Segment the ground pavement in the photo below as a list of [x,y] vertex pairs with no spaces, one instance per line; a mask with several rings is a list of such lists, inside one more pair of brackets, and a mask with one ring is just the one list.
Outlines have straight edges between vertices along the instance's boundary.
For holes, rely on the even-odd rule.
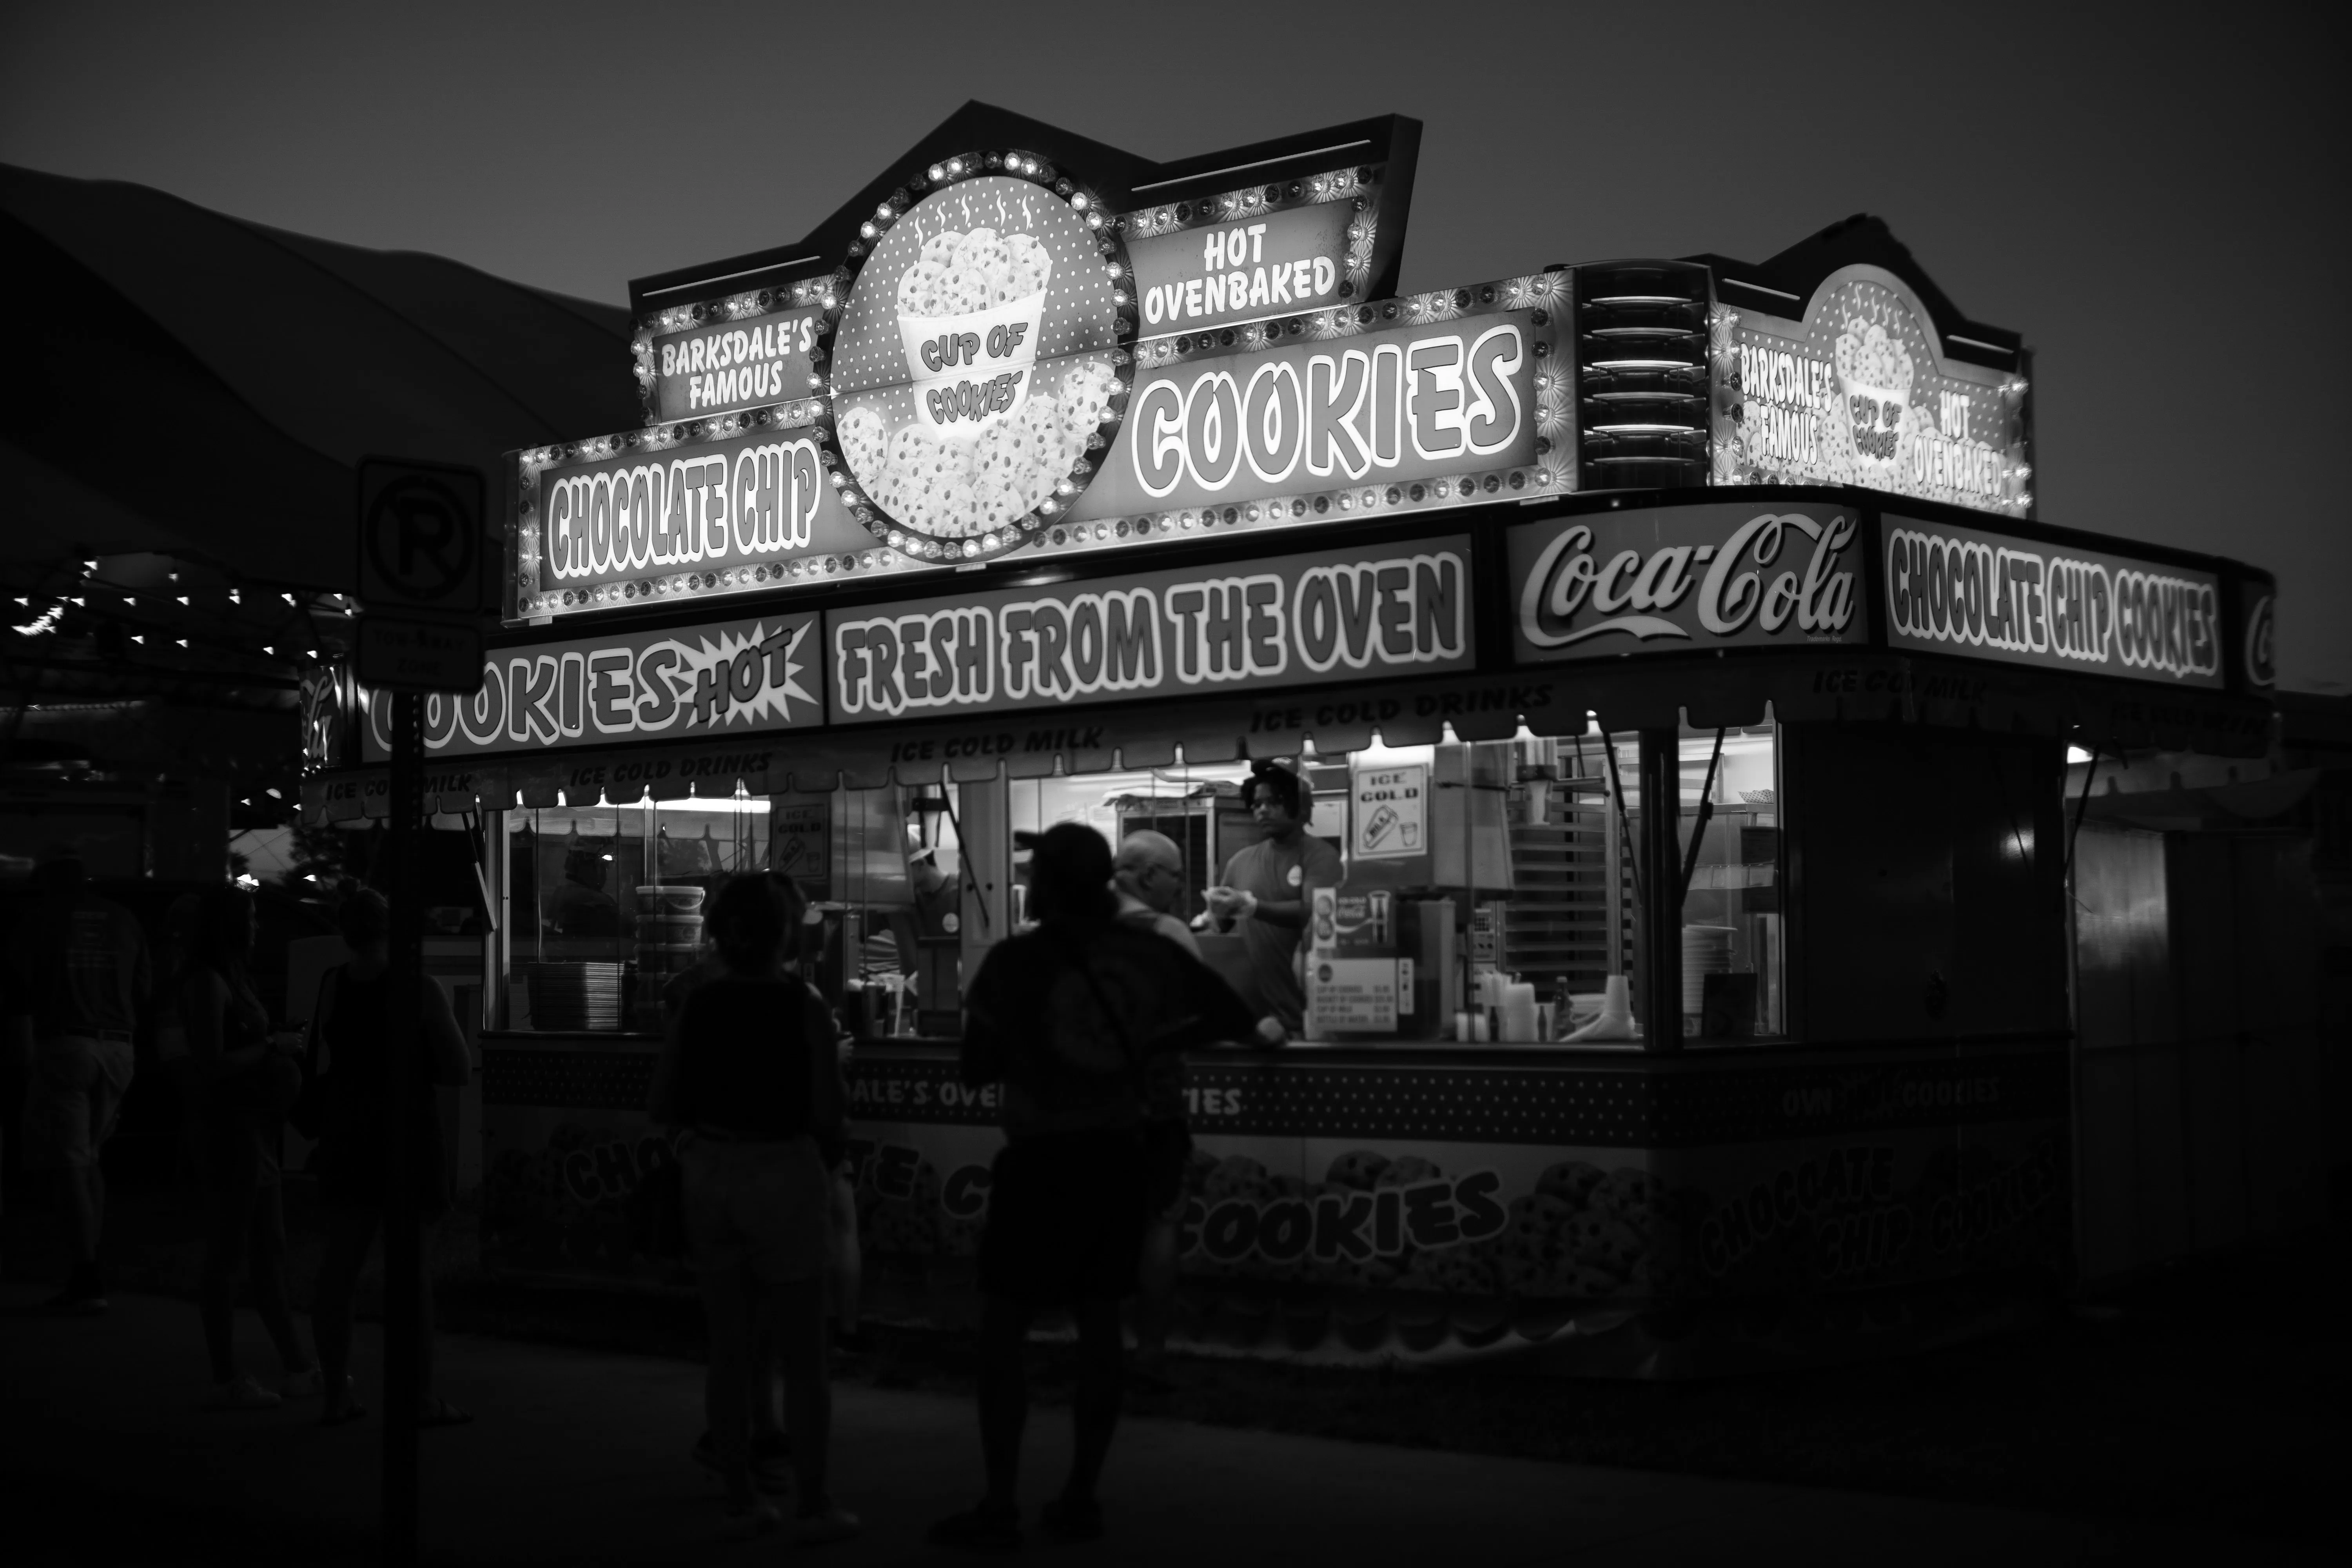
[[[2029,1566],[2195,1555],[2229,1563],[2286,1562],[2277,1543],[2137,1532],[2034,1513],[1748,1483],[1335,1442],[1137,1418],[1122,1426],[1103,1490],[1111,1534],[1093,1547],[1031,1548],[1076,1560],[1241,1568],[1247,1564],[1478,1563],[1484,1568],[1572,1563],[1585,1568],[1728,1561]],[[130,1562],[361,1560],[373,1517],[378,1423],[318,1429],[315,1402],[257,1414],[200,1413],[203,1357],[194,1307],[180,1300],[118,1293],[107,1318],[72,1321],[37,1315],[33,1288],[0,1287],[0,1503],[9,1520],[6,1557],[19,1567]],[[781,1541],[723,1541],[718,1488],[688,1462],[687,1447],[701,1426],[699,1369],[673,1362],[450,1335],[440,1342],[441,1389],[478,1420],[421,1434],[428,1561],[749,1563],[783,1552]],[[960,1560],[923,1544],[924,1525],[977,1496],[980,1463],[968,1402],[845,1383],[836,1387],[835,1490],[867,1523],[862,1539],[819,1551],[838,1564]],[[1047,1497],[1067,1458],[1067,1413],[1056,1408],[1032,1419],[1027,1503]],[[239,1313],[240,1352],[248,1371],[275,1371],[257,1321]],[[362,1323],[355,1352],[364,1398],[376,1388],[381,1332]]]

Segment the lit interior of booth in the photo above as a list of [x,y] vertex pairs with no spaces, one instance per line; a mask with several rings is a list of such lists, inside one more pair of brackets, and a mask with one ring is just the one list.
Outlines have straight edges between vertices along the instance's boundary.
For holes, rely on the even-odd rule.
[[[1680,896],[1683,1038],[1700,1046],[1782,1039],[1788,1031],[1780,732],[1775,724],[1681,731],[1676,764],[1681,859],[1655,889],[1643,863],[1638,739],[1589,723],[1583,735],[1467,742],[1336,751],[1306,746],[1296,760],[1313,794],[1306,830],[1338,850],[1345,877],[1301,933],[1296,971],[1308,1002],[1299,1043],[1641,1046],[1643,901]],[[506,1026],[522,1030],[658,1032],[662,991],[677,973],[709,962],[701,911],[728,877],[771,870],[793,876],[813,908],[793,957],[863,1038],[953,1039],[961,989],[992,942],[1026,923],[1026,851],[1013,837],[1069,821],[1091,826],[1114,846],[1145,829],[1173,841],[1181,865],[1171,912],[1192,924],[1204,959],[1250,997],[1250,960],[1240,936],[1216,929],[1204,894],[1261,831],[1243,800],[1250,763],[1186,761],[1180,747],[1168,765],[960,782],[950,777],[824,792],[511,809],[502,814]]]

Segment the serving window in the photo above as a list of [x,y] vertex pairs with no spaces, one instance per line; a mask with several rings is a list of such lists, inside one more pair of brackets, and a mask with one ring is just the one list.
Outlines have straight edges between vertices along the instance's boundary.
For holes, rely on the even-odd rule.
[[[1307,747],[1285,764],[1308,786],[1307,816],[1276,858],[1236,860],[1268,835],[1247,803],[1254,765],[1230,761],[984,781],[898,782],[878,788],[506,812],[510,1021],[536,1030],[659,1028],[661,988],[705,957],[702,910],[728,875],[774,868],[798,879],[814,909],[801,950],[807,972],[865,1037],[947,1038],[959,1033],[961,987],[993,943],[1028,923],[1026,855],[1014,835],[1075,820],[1114,845],[1148,830],[1172,845],[1177,874],[1151,890],[1193,929],[1204,960],[1304,1041],[1639,1044],[1644,1030],[1643,909],[1661,896],[1680,908],[1682,1037],[1708,1045],[1774,1037],[1787,1029],[1779,737],[1769,726],[1681,732],[1672,749],[1673,795],[1645,797],[1638,737],[1590,727],[1580,735],[1335,751]],[[1643,799],[1673,798],[1678,814],[1674,862],[1653,874],[1643,853]],[[1288,919],[1235,917],[1223,890],[1271,865],[1278,879],[1256,890]],[[1280,870],[1300,867],[1286,900]]]
[[[955,998],[990,944],[1027,923],[1026,857],[1012,836],[1076,820],[1118,845],[1142,830],[1165,836],[1178,862],[1168,910],[1192,926],[1204,959],[1268,1012],[1295,989],[1297,1037],[1335,1042],[1638,1043],[1643,1032],[1641,910],[1651,891],[1642,869],[1640,750],[1633,734],[1603,735],[1595,728],[1583,736],[1317,751],[1290,760],[1311,791],[1302,835],[1328,847],[1310,860],[1337,873],[1302,879],[1304,917],[1288,941],[1253,941],[1242,923],[1219,919],[1217,889],[1237,879],[1235,858],[1265,835],[1245,801],[1252,764],[1178,761],[1152,768],[842,792],[801,808],[832,816],[831,865],[819,890],[834,911],[835,972],[868,1034],[940,1037],[956,1032]],[[1675,759],[1680,850],[1659,891],[1683,910],[1682,1033],[1687,1040],[1731,1044],[1785,1032],[1778,747],[1769,726],[1682,734]],[[1268,968],[1287,964],[1290,988]]]

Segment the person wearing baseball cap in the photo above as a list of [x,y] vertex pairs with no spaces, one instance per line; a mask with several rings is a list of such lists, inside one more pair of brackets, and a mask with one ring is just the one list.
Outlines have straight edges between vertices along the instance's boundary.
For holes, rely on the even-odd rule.
[[1298,1035],[1304,1023],[1305,997],[1297,958],[1315,887],[1338,887],[1344,879],[1344,866],[1337,851],[1305,829],[1311,814],[1311,789],[1299,763],[1287,758],[1255,761],[1240,796],[1265,837],[1233,856],[1221,884],[1205,890],[1210,917],[1221,931],[1238,928],[1245,945],[1253,1003],[1260,1013],[1272,1015],[1290,1035]]
[[1069,1479],[1038,1521],[1046,1533],[1064,1542],[1097,1539],[1105,1528],[1095,1488],[1118,1415],[1124,1378],[1120,1300],[1135,1294],[1147,1212],[1147,1156],[1143,1139],[1149,1061],[1168,1053],[1253,1035],[1257,1020],[1228,984],[1182,948],[1156,932],[1119,920],[1110,847],[1091,826],[1065,822],[1040,833],[1016,833],[1015,844],[1029,851],[1029,909],[1040,924],[994,944],[967,987],[961,1068],[967,1087],[999,1084],[1006,1144],[994,1160],[977,1268],[983,1306],[980,1332],[979,1408],[988,1490],[978,1507],[938,1521],[929,1534],[934,1544],[973,1550],[1008,1550],[1022,1542],[1016,1478],[1027,1403],[1021,1363],[1026,1333],[1037,1311],[1066,1307],[1079,1333],[1079,1377],[1072,1401],[1075,1442]]

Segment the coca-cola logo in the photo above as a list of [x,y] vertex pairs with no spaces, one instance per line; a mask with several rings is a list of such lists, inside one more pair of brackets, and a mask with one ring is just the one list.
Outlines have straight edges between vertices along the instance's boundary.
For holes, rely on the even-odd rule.
[[1582,522],[1568,528],[1544,548],[1524,583],[1518,604],[1519,633],[1537,648],[1559,648],[1613,634],[1642,640],[1695,638],[1756,640],[1791,633],[1808,637],[1839,637],[1852,624],[1855,607],[1854,572],[1840,563],[1856,531],[1853,518],[1843,513],[1822,520],[1794,512],[1756,514],[1720,543],[1673,544],[1652,550],[1596,551],[1594,528]]
[[2275,683],[2273,658],[2273,595],[2266,594],[2259,597],[2248,617],[2243,655],[2247,679],[2255,687],[2268,688]]

